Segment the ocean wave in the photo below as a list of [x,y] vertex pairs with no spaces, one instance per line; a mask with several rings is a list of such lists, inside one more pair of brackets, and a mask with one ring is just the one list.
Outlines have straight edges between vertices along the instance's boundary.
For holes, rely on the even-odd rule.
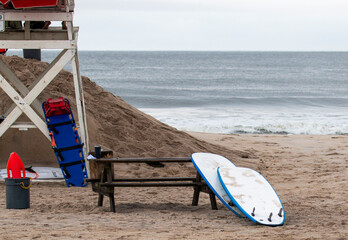
[[333,134],[335,135],[348,134],[348,117],[344,113],[348,111],[335,111],[328,109],[323,109],[319,110],[314,108],[304,110],[284,109],[282,111],[258,109],[253,110],[240,108],[238,109],[229,108],[231,109],[217,108],[212,109],[206,108],[174,108],[170,109],[140,109],[161,121],[180,130],[201,132],[224,133],[249,134],[279,134],[283,135],[292,134],[301,134],[322,135]]
[[[255,106],[263,108],[274,107],[278,106],[279,107],[300,108],[305,107],[326,107],[339,108],[348,106],[348,97],[313,97],[309,96],[299,97],[286,96],[270,97],[254,97],[250,96],[244,97],[240,97],[226,96],[221,93],[216,93],[214,97],[212,94],[204,94],[197,96],[193,93],[183,91],[175,93],[165,90],[157,90],[161,93],[160,95],[153,92],[144,87],[139,95],[139,91],[133,90],[124,90],[128,92],[123,94],[123,98],[132,105],[138,108],[168,108],[191,107],[227,107],[253,107]],[[117,89],[107,88],[107,90],[112,92],[116,95],[120,95],[119,92],[123,89]]]

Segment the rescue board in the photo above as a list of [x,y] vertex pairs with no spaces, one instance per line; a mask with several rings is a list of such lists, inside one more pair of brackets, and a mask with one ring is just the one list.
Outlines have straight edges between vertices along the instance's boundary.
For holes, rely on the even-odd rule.
[[[63,175],[60,168],[46,167],[33,167],[31,168],[35,173],[30,172],[26,171],[26,177],[35,178],[37,172],[38,177],[35,179],[42,180],[55,180],[64,179]],[[8,177],[6,169],[0,169],[0,179],[4,179]]]
[[231,161],[226,158],[216,154],[208,153],[192,153],[191,158],[193,164],[208,186],[226,207],[235,214],[240,217],[244,217],[243,213],[235,206],[234,206],[232,201],[220,183],[219,178],[217,172],[218,167],[237,168]]
[[76,125],[68,99],[60,97],[59,99],[49,99],[42,104],[42,107],[44,112],[47,125],[52,142],[52,147],[56,156],[63,175],[65,179],[67,186],[84,187],[88,184],[85,180],[88,178],[83,151],[83,144],[80,139]]
[[269,182],[258,172],[248,168],[236,167],[226,167],[220,166],[217,170],[218,177],[222,186],[229,197],[244,215],[252,221],[259,224],[273,226],[283,225],[285,218],[285,214],[283,206],[277,194]]

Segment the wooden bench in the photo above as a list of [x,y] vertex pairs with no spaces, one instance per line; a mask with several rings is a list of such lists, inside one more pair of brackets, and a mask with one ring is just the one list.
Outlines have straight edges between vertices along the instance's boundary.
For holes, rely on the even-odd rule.
[[193,187],[194,190],[193,195],[192,205],[197,207],[200,192],[204,192],[209,194],[212,209],[217,211],[217,207],[215,195],[203,180],[198,172],[197,172],[196,176],[190,177],[174,177],[140,178],[115,178],[114,173],[114,164],[127,163],[127,164],[136,163],[145,163],[149,164],[160,163],[164,164],[177,163],[182,163],[191,162],[191,158],[181,158],[175,157],[177,158],[108,158],[92,159],[88,160],[90,164],[90,171],[91,178],[86,180],[92,184],[92,190],[99,194],[98,201],[98,206],[102,206],[104,195],[110,198],[110,211],[115,212],[114,188],[117,187]]

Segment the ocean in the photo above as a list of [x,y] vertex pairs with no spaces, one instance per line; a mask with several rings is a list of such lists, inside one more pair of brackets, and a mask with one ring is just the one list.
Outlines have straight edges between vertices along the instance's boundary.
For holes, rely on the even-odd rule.
[[[348,52],[197,52],[175,51],[79,51],[79,57],[81,74],[88,77],[107,90],[121,97],[130,104],[161,121],[180,130],[191,131],[223,133],[252,134],[348,134]],[[53,51],[44,51],[42,55],[43,61],[51,61],[58,53]]]

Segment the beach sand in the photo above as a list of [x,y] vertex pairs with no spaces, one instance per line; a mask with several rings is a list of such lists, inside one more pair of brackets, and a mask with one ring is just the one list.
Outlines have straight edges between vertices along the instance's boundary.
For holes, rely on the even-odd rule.
[[[201,194],[198,206],[191,206],[193,188],[117,188],[115,192],[116,213],[109,212],[109,204],[106,198],[103,207],[97,207],[97,194],[92,191],[90,186],[83,188],[67,188],[64,183],[35,183],[31,189],[31,208],[23,210],[7,210],[5,203],[5,184],[0,182],[1,239],[77,239],[245,239],[347,239],[348,235],[346,214],[348,209],[347,202],[347,176],[348,136],[316,136],[296,135],[292,136],[258,135],[241,135],[198,133],[189,133],[194,137],[214,144],[221,145],[230,150],[245,150],[255,153],[255,159],[244,159],[248,161],[258,161],[256,169],[266,177],[277,192],[285,208],[286,218],[285,225],[278,227],[270,227],[257,225],[247,219],[238,218],[218,201],[218,210],[211,210],[208,194]],[[186,169],[193,169],[192,164],[165,167],[171,170],[154,169],[146,165],[131,166],[125,164],[124,168],[129,170],[128,175],[146,175],[163,172],[176,174]],[[244,165],[241,161],[237,166]]]
[[[191,206],[193,192],[193,188],[117,188],[115,192],[116,213],[110,213],[108,199],[104,199],[104,207],[97,207],[97,194],[92,191],[90,186],[83,188],[67,188],[64,182],[47,183],[35,182],[30,190],[31,208],[22,210],[6,210],[5,182],[0,182],[0,239],[181,239],[348,239],[346,214],[348,210],[347,201],[347,184],[348,136],[319,136],[297,135],[290,136],[272,135],[244,135],[183,132],[162,123],[128,104],[119,97],[108,92],[84,76],[83,83],[87,114],[88,129],[91,149],[95,144],[114,151],[114,157],[188,157],[194,152],[211,152],[225,156],[238,166],[249,167],[259,172],[268,179],[278,194],[285,208],[286,220],[283,227],[270,227],[257,225],[247,219],[238,218],[218,201],[218,210],[211,210],[208,194],[201,194],[198,206]],[[15,150],[21,157],[25,165],[59,167],[49,142],[38,130],[19,131],[11,129],[0,138],[0,167],[4,168],[10,153]],[[116,176],[137,177],[161,177],[180,176],[193,177],[197,173],[191,163],[183,164],[168,164],[163,168],[153,168],[145,164],[124,164],[117,167]],[[49,64],[17,57],[6,57],[0,56],[27,87],[46,69]],[[42,102],[50,97],[55,98],[62,96],[69,98],[74,112],[76,112],[71,72],[62,71],[38,98]],[[11,106],[11,101],[0,88],[0,116]]]

